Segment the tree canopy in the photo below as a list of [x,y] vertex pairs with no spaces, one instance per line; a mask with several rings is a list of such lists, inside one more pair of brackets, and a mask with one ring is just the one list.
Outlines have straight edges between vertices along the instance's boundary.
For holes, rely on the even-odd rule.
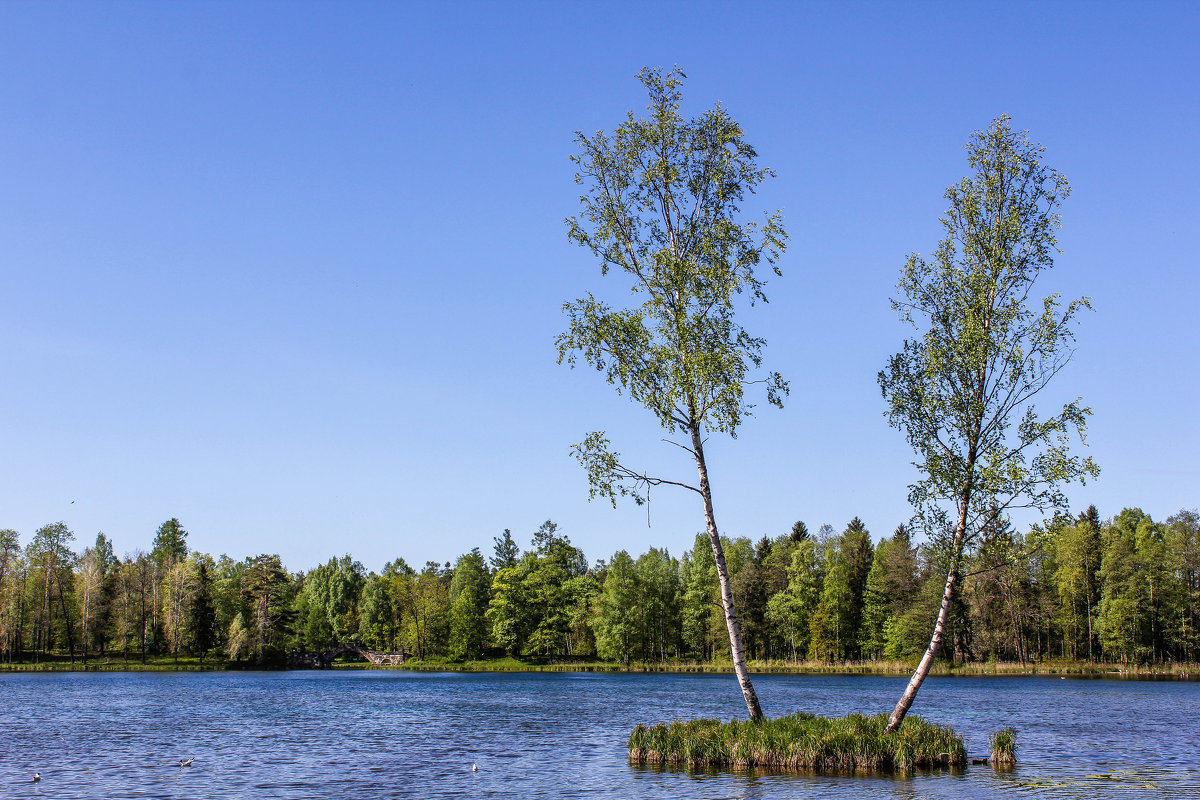
[[898,286],[903,296],[891,305],[918,332],[878,375],[890,425],[903,431],[916,454],[921,478],[910,487],[910,501],[927,533],[948,539],[949,571],[941,610],[927,654],[892,717],[891,728],[899,724],[939,646],[964,550],[994,519],[1020,507],[1051,513],[1067,508],[1063,484],[1099,474],[1093,460],[1070,454],[1070,441],[1077,435],[1082,442],[1089,410],[1077,398],[1049,416],[1039,416],[1032,401],[1071,359],[1076,316],[1091,305],[1087,297],[1062,303],[1056,294],[1033,299],[1034,282],[1054,264],[1061,201],[1070,194],[1067,179],[1042,162],[1043,148],[1011,128],[1008,116],[998,117],[987,130],[974,133],[966,147],[973,174],[945,191],[949,206],[941,221],[946,233],[931,260],[915,254],[908,257]]
[[559,360],[575,365],[579,358],[606,376],[609,383],[654,414],[662,427],[686,439],[674,443],[693,457],[699,474],[697,484],[639,471],[622,462],[603,431],[594,431],[572,449],[588,475],[590,497],[632,496],[639,504],[652,486],[668,484],[700,494],[719,581],[734,666],[751,719],[761,719],[762,712],[745,667],[740,630],[716,521],[702,442],[710,432],[734,434],[752,407],[744,392],[749,383],[764,383],[768,402],[780,406],[789,386],[776,371],[758,375],[765,341],[748,333],[737,320],[738,300],[765,301],[764,282],[755,270],[765,261],[775,270],[787,237],[777,213],[759,222],[742,222],[740,204],[772,171],[757,164],[757,152],[745,141],[741,127],[719,104],[691,121],[680,114],[684,73],[644,68],[637,76],[649,94],[648,116],[639,119],[631,113],[613,133],[577,134],[576,183],[585,186],[580,216],[567,218],[570,239],[596,256],[603,276],[616,269],[627,282],[637,302],[618,308],[590,293],[564,305],[570,327],[558,337]]

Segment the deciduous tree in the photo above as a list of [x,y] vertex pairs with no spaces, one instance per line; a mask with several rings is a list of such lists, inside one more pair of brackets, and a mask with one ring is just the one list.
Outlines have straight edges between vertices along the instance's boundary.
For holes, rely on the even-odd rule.
[[764,282],[755,271],[764,261],[774,267],[787,238],[778,216],[768,216],[761,224],[741,221],[740,205],[772,171],[761,167],[739,124],[719,105],[691,121],[680,114],[682,71],[666,72],[646,68],[638,76],[650,95],[649,116],[636,119],[632,113],[613,133],[577,134],[576,182],[586,187],[579,216],[568,219],[570,239],[598,257],[602,275],[614,269],[628,280],[638,304],[618,309],[591,293],[563,307],[570,319],[569,329],[558,338],[559,359],[574,364],[578,357],[604,374],[609,382],[651,411],[662,427],[684,439],[676,444],[691,456],[697,470],[696,484],[652,475],[623,463],[603,432],[592,432],[573,450],[588,474],[592,496],[632,495],[638,501],[652,486],[673,485],[695,492],[702,502],[707,531],[714,554],[733,664],[751,719],[760,720],[763,715],[746,667],[741,631],[716,520],[704,444],[710,433],[734,433],[752,408],[745,395],[747,383],[764,382],[768,402],[780,406],[788,386],[778,373],[754,374],[761,365],[764,340],[748,333],[737,320],[738,300],[765,301]]
[[479,659],[487,645],[487,622],[485,614],[489,603],[491,578],[482,554],[477,548],[459,557],[455,566],[450,586],[450,636],[449,647],[450,655],[456,658]]
[[626,550],[620,550],[611,559],[597,605],[594,622],[597,644],[597,651],[601,658],[629,664],[641,632],[639,622],[639,588],[636,564]]
[[1042,148],[1011,128],[1008,116],[1001,116],[987,130],[974,133],[966,148],[974,174],[946,191],[949,207],[942,220],[945,236],[931,260],[912,254],[904,267],[893,307],[918,332],[878,375],[890,424],[905,432],[923,478],[910,487],[910,501],[927,530],[948,530],[949,562],[942,601],[928,648],[889,720],[888,730],[898,728],[940,648],[964,553],[994,508],[1002,514],[1023,506],[1048,511],[1066,508],[1063,484],[1099,473],[1092,460],[1069,455],[1072,434],[1082,437],[1090,411],[1076,400],[1049,417],[1039,416],[1031,402],[1071,359],[1075,318],[1090,303],[1086,297],[1063,304],[1055,294],[1038,301],[1031,298],[1037,277],[1053,266],[1060,204],[1070,191],[1065,178],[1042,162]]

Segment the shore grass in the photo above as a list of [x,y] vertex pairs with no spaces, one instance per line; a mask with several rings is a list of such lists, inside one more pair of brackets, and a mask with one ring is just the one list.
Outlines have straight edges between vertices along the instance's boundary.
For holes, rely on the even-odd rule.
[[757,723],[736,720],[725,723],[711,719],[672,722],[668,725],[636,726],[629,739],[629,759],[635,764],[680,766],[692,769],[716,768],[789,770],[827,772],[908,772],[923,768],[966,765],[967,757],[963,740],[948,726],[935,725],[910,714],[896,733],[885,733],[887,715],[864,716],[857,714],[842,718],[828,718],[803,713]]
[[992,734],[989,739],[992,763],[997,766],[1010,766],[1016,763],[1015,755],[1017,747],[1017,741],[1016,730],[1011,727],[1006,727]]
[[[538,672],[559,673],[580,672],[615,673],[733,674],[730,662],[669,661],[665,662],[634,662],[628,665],[582,659],[531,659],[503,658],[463,661],[440,658],[413,660],[398,666],[376,667],[364,660],[350,657],[334,663],[334,669],[391,669],[424,672]],[[1056,676],[1086,678],[1166,679],[1200,680],[1200,664],[1177,663],[1138,665],[1065,661],[1044,661],[1022,664],[1014,662],[936,663],[930,674],[941,676]],[[256,668],[253,662],[231,663],[213,653],[201,665],[196,657],[148,656],[144,665],[136,654],[127,661],[120,655],[90,656],[86,665],[78,655],[73,663],[68,655],[56,653],[13,663],[0,661],[0,672],[115,671],[203,671]],[[755,674],[911,675],[915,664],[903,661],[828,662],[811,661],[751,661],[748,667]]]
[[127,661],[120,655],[90,656],[86,663],[79,656],[72,662],[69,656],[56,654],[49,656],[40,656],[37,661],[29,660],[14,663],[0,662],[0,672],[110,672],[131,671],[148,672],[217,671],[229,669],[229,662],[223,659],[206,658],[202,664],[196,657],[181,657],[177,660],[172,656],[147,656],[146,664],[141,663],[139,655],[132,657]]
[[[386,668],[416,671],[485,672],[552,672],[711,674],[733,674],[730,662],[694,662],[684,661],[616,663],[581,660],[530,660],[503,658],[477,661],[456,661],[445,659],[411,660],[405,664]],[[1014,662],[935,663],[931,671],[935,676],[1056,676],[1090,678],[1129,678],[1140,679],[1171,678],[1187,680],[1200,680],[1200,664],[1179,664],[1133,665],[1112,663],[1061,661],[1045,661],[1025,664]],[[911,675],[916,662],[893,661],[836,662],[803,661],[750,661],[748,667],[754,674]],[[361,668],[370,666],[363,664],[335,664],[339,668]]]

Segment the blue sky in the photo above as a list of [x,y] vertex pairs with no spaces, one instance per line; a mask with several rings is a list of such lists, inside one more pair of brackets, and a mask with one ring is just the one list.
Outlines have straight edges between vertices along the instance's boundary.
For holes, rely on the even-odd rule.
[[646,99],[634,75],[644,64],[685,69],[685,112],[696,114],[720,100],[777,175],[746,208],[782,211],[792,244],[746,328],[768,339],[767,363],[792,381],[786,409],[763,408],[733,441],[712,438],[709,454],[719,526],[730,535],[779,535],[801,518],[812,528],[860,516],[878,538],[906,519],[911,455],[901,434],[887,427],[875,375],[906,334],[888,304],[906,253],[935,249],[945,187],[967,173],[963,143],[1002,112],[1046,147],[1046,161],[1070,179],[1057,263],[1040,288],[1093,298],[1096,311],[1082,319],[1075,358],[1042,403],[1082,396],[1094,411],[1088,450],[1104,470],[1098,481],[1069,491],[1076,509],[1095,502],[1104,517],[1136,504],[1159,519],[1200,502],[1197,301],[1200,9],[1194,4],[698,4],[287,4],[0,4],[0,524],[30,536],[39,525],[64,519],[83,543],[106,531],[120,553],[146,547],[163,519],[179,516],[198,549],[237,556],[276,551],[296,570],[348,551],[375,570],[392,558],[450,560],[510,527],[522,542],[548,517],[593,559],[658,545],[680,554],[704,524],[694,496],[657,490],[650,510],[587,502],[586,480],[567,452],[589,430],[606,429],[618,449],[653,472],[695,476],[647,414],[614,394],[597,374],[555,365],[554,336],[565,326],[561,303],[604,284],[589,254],[568,244],[562,219],[578,207],[570,162],[574,130],[610,129]]

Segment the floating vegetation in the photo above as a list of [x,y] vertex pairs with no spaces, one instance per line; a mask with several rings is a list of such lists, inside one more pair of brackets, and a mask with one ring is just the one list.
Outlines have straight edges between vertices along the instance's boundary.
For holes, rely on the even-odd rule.
[[629,741],[629,759],[638,764],[681,766],[693,769],[716,768],[760,768],[828,772],[907,772],[915,769],[966,765],[967,759],[964,743],[951,727],[932,724],[916,716],[908,716],[898,731],[886,734],[887,715],[864,716],[857,713],[841,719],[798,714],[756,724],[737,720],[726,723],[711,719],[635,727]]
[[989,738],[993,764],[997,766],[1013,766],[1016,762],[1015,754],[1017,747],[1016,730],[1011,727],[1006,727],[992,734]]

